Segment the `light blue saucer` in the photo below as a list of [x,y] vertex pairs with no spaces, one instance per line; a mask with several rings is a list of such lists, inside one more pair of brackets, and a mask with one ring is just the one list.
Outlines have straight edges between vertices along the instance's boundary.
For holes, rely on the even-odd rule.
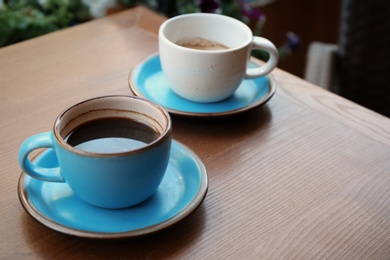
[[[210,103],[200,103],[194,102],[181,98],[172,91],[161,69],[159,54],[156,54],[149,57],[136,66],[130,73],[128,78],[130,89],[135,95],[140,96],[153,101],[161,105],[171,113],[179,115],[202,117],[223,116],[233,115],[244,112],[264,104],[272,97],[276,90],[276,83],[271,75],[253,79],[244,80],[235,93],[229,98],[220,102]],[[250,66],[257,66],[255,63],[251,62]]]
[[[173,225],[187,216],[200,206],[207,193],[208,185],[207,173],[205,167],[196,154],[187,147],[177,141],[173,141],[170,162],[164,179],[154,195],[145,201],[133,207],[117,210],[104,209],[87,204],[75,196],[73,192],[66,183],[43,182],[32,178],[24,173],[20,176],[18,187],[19,198],[26,211],[35,219],[50,228],[60,232],[76,236],[103,239],[133,237],[156,232]],[[36,164],[55,167],[59,164],[53,149],[47,149],[36,158]]]

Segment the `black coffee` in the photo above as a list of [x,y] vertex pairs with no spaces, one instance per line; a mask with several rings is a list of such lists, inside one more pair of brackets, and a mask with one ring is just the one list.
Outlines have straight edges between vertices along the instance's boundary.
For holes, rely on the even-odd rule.
[[140,122],[126,118],[105,118],[87,122],[79,126],[70,133],[65,139],[68,144],[80,150],[97,153],[119,153],[134,150],[140,148],[157,139],[159,135],[157,131],[150,126]]

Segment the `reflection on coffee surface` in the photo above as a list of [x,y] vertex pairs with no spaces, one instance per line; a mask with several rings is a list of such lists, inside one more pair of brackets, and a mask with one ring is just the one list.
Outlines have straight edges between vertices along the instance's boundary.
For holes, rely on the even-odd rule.
[[152,127],[140,122],[126,118],[103,118],[84,123],[72,131],[65,139],[68,144],[80,150],[97,153],[117,153],[129,151],[141,148],[154,141],[159,137],[159,133],[154,129]]
[[215,41],[199,37],[185,37],[175,42],[176,44],[181,46],[183,47],[201,50],[221,50],[228,49],[228,47],[222,44]]

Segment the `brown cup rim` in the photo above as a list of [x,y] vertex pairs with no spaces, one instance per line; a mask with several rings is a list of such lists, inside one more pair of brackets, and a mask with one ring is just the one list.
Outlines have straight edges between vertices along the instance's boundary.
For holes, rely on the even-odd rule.
[[[104,158],[125,156],[137,154],[150,150],[158,146],[169,139],[172,139],[172,123],[171,118],[169,114],[166,109],[159,105],[147,99],[135,96],[121,95],[104,95],[106,96],[93,97],[79,102],[63,110],[57,117],[54,124],[53,129],[53,135],[58,144],[63,148],[68,151],[75,154],[88,157],[97,157]],[[86,151],[80,150],[68,144],[61,135],[58,125],[65,114],[79,106],[86,103],[91,102],[102,99],[106,99],[111,98],[116,99],[116,98],[136,100],[147,103],[155,108],[161,112],[164,117],[164,121],[167,122],[166,126],[161,126],[164,130],[157,139],[143,147],[133,150],[123,152],[113,153],[97,153]],[[144,115],[155,121],[155,119],[145,114]]]

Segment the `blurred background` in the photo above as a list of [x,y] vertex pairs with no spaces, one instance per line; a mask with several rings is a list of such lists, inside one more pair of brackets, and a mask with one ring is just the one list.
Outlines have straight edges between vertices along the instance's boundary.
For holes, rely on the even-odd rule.
[[[137,5],[143,5],[168,17],[190,12],[212,12],[232,16],[248,24],[255,34],[270,39],[278,47],[281,58],[278,67],[384,115],[390,118],[390,0],[216,0],[0,0],[0,48],[5,48],[10,45],[58,30],[115,13]],[[253,55],[264,60],[268,59],[266,53],[256,51]]]

